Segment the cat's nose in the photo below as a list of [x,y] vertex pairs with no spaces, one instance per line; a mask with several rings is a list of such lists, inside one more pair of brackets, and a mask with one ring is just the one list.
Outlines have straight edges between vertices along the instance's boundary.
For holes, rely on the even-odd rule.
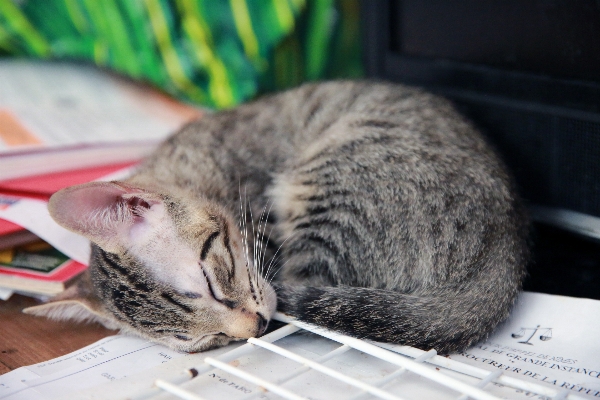
[[261,335],[266,331],[269,321],[269,320],[264,317],[261,313],[257,312],[258,319],[257,326],[257,332],[256,336],[260,336]]
[[259,337],[266,329],[269,321],[262,313],[250,311],[244,308],[237,310],[233,310],[230,314],[231,318],[224,319],[225,321],[223,333],[231,337],[240,338]]

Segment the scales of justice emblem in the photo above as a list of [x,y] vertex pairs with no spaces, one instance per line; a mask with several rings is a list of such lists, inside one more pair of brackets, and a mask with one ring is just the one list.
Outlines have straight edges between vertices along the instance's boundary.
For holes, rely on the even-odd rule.
[[527,331],[532,331],[532,332],[527,340],[517,342],[528,345],[532,345],[534,344],[529,342],[532,340],[538,331],[542,331],[538,339],[542,341],[547,341],[552,339],[552,328],[542,328],[539,324],[534,328],[522,328],[517,332],[511,334],[512,338],[519,339],[527,335]]

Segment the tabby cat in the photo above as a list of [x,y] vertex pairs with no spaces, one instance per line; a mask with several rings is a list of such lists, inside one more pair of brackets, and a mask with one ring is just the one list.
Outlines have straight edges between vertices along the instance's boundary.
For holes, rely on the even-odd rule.
[[173,135],[125,181],[90,183],[61,190],[50,199],[50,214],[59,224],[90,239],[93,244],[89,272],[77,284],[49,303],[26,310],[31,314],[94,321],[185,351],[197,351],[262,334],[276,309],[299,319],[357,337],[447,352],[463,349],[486,337],[498,323],[506,318],[521,286],[528,254],[526,217],[505,168],[475,129],[446,100],[412,87],[375,82],[331,82],[306,85],[228,110],[207,115]]

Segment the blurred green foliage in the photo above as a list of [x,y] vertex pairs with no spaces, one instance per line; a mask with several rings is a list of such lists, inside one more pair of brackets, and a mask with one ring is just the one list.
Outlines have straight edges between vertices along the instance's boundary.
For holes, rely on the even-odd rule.
[[68,59],[89,61],[132,77],[147,81],[182,99],[214,108],[231,107],[260,93],[287,88],[305,81],[334,78],[352,78],[361,76],[358,0],[0,0],[0,54],[4,55],[53,59]]

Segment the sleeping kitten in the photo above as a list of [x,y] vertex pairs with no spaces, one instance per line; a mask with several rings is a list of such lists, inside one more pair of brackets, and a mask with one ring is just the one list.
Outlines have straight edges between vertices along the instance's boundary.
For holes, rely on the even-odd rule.
[[505,319],[520,289],[528,253],[526,243],[527,225],[523,210],[504,167],[471,124],[463,119],[446,100],[406,86],[363,82],[336,82],[307,85],[204,117],[171,137],[125,182],[91,183],[65,189],[53,195],[48,209],[55,220],[68,229],[88,237],[93,242],[89,275],[50,303],[28,309],[29,313],[59,318],[88,319],[186,351],[198,351],[263,333],[276,308],[302,320],[358,337],[447,352],[463,349],[486,337],[499,322]]

